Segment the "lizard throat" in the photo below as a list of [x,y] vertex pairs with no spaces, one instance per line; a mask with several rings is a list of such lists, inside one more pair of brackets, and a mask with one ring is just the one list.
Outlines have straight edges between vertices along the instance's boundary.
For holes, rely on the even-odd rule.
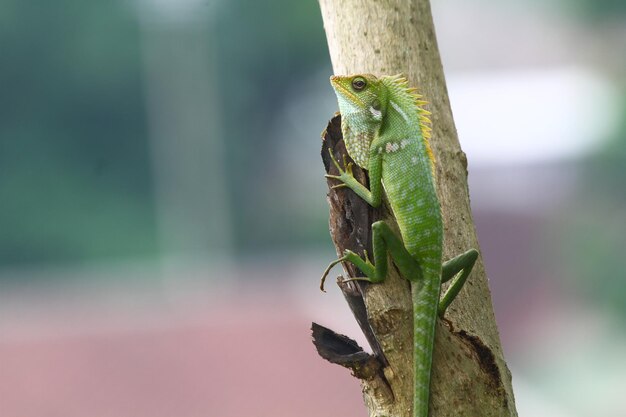
[[369,168],[369,160],[370,146],[374,135],[366,131],[362,132],[356,132],[352,130],[347,126],[342,126],[343,136],[346,148],[350,156],[354,161],[358,165],[362,168],[367,169]]

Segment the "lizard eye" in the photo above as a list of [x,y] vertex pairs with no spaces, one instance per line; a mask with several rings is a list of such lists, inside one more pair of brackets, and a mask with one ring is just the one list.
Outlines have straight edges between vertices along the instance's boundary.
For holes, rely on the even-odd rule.
[[361,77],[355,77],[352,82],[352,86],[355,91],[359,91],[363,90],[366,86],[367,84],[365,80]]

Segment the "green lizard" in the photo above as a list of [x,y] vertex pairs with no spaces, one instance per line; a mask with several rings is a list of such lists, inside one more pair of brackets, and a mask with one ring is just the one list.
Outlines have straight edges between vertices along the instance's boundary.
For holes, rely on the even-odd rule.
[[[431,367],[436,318],[442,316],[465,282],[479,253],[472,249],[442,265],[442,251],[443,229],[440,204],[436,191],[434,158],[429,144],[430,130],[429,112],[421,107],[426,104],[402,76],[385,76],[378,78],[370,74],[331,77],[331,83],[337,96],[342,120],[342,131],[345,144],[350,157],[361,167],[369,171],[370,189],[359,183],[353,176],[351,163],[342,168],[330,153],[340,175],[325,175],[342,182],[332,188],[348,187],[373,207],[380,206],[384,189],[400,230],[400,239],[383,220],[372,224],[373,264],[365,254],[365,259],[347,249],[342,257],[331,263],[323,274],[321,286],[333,266],[344,261],[351,262],[363,272],[366,276],[348,279],[380,283],[386,278],[388,251],[404,278],[410,281],[413,304],[414,360],[414,394],[413,417],[428,417]],[[441,283],[454,279],[444,296],[440,298]]]

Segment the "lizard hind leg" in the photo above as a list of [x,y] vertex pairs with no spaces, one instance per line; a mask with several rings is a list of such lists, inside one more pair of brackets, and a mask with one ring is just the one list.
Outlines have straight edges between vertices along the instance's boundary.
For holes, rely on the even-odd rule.
[[376,283],[381,283],[386,278],[388,267],[388,260],[387,255],[389,253],[403,276],[412,281],[420,280],[422,276],[422,271],[420,265],[410,254],[405,247],[402,241],[384,221],[377,221],[372,226],[373,255],[374,261],[373,265],[367,258],[363,259],[352,251],[346,250],[342,259],[351,262],[364,273],[365,277],[359,277],[346,279],[345,281],[361,280]]
[[439,302],[438,311],[438,316],[443,317],[445,311],[458,294],[466,281],[473,267],[478,256],[478,251],[471,249],[466,252],[456,257],[445,262],[442,267],[442,284],[452,279],[452,282]]
[[377,273],[384,279],[387,273],[387,253],[389,253],[400,272],[403,277],[411,281],[418,281],[422,279],[422,269],[419,263],[407,250],[401,238],[400,239],[385,221],[377,221],[372,226],[372,233],[374,257]]

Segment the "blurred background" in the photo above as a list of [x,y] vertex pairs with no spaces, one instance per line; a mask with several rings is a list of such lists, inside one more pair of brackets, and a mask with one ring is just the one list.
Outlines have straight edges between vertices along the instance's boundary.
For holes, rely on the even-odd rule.
[[[328,233],[326,189],[320,157],[320,132],[337,107],[328,79],[331,69],[321,18],[316,1],[135,0],[30,2],[6,0],[0,6],[0,352],[0,416],[153,416],[366,416],[358,383],[347,372],[318,358],[310,341],[310,321],[317,321],[365,342],[338,291],[318,292],[319,273],[335,255]],[[626,317],[624,257],[626,253],[626,3],[622,0],[432,0],[435,23],[461,143],[468,156],[472,205],[506,357],[510,366],[520,416],[626,416]]]

